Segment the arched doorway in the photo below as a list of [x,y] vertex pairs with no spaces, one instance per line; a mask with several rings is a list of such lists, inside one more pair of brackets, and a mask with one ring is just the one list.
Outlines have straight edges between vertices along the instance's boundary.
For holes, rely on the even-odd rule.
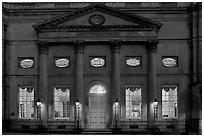
[[106,93],[107,93],[106,89],[103,85],[99,84],[96,84],[91,87],[89,91],[89,115],[88,127],[93,129],[102,129],[106,128],[106,100],[107,102]]

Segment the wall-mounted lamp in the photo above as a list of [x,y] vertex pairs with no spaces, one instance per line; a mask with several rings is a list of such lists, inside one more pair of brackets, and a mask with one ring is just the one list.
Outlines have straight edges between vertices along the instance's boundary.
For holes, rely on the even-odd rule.
[[79,106],[80,104],[78,98],[75,102],[76,114],[76,125],[78,131],[79,129],[79,127],[80,123],[79,125],[80,120],[79,111],[80,107]]
[[75,102],[76,108],[76,118],[79,119],[79,111],[80,107],[79,106],[80,104],[78,98]]
[[118,106],[119,104],[119,102],[117,98],[116,97],[115,106]]
[[37,108],[37,119],[41,119],[41,108],[42,102],[39,98],[36,102]]
[[115,112],[115,127],[117,130],[118,121],[118,117],[119,103],[118,99],[117,97],[114,104],[115,108],[114,106]]
[[158,105],[159,101],[155,98],[153,101],[154,114],[154,119],[158,118],[157,117],[157,113]]
[[41,108],[42,102],[39,98],[36,102],[36,103],[39,108],[40,106]]
[[79,107],[79,101],[78,98],[75,102],[76,107]]

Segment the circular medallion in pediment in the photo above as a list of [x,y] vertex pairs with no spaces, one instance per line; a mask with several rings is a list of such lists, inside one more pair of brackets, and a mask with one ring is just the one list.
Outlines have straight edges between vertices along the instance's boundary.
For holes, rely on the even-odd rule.
[[93,25],[102,25],[105,21],[105,17],[103,15],[99,14],[95,14],[91,15],[89,19],[89,23]]

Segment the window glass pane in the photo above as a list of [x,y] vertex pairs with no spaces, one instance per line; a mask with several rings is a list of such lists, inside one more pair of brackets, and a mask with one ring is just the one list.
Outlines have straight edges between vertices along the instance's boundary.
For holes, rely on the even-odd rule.
[[177,86],[163,86],[162,89],[162,114],[163,118],[177,118],[178,114],[177,101]]
[[126,93],[126,118],[130,119],[135,118],[141,118],[141,90],[142,90],[141,86],[127,86],[125,91]]
[[68,118],[70,117],[70,91],[68,87],[54,87],[54,111],[55,109],[54,113],[54,117],[57,119]]
[[19,118],[30,119],[32,119],[34,116],[34,88],[32,87],[19,87]]

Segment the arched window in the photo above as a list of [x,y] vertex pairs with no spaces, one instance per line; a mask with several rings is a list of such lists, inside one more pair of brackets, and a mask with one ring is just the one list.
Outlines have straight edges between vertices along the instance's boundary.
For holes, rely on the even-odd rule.
[[97,84],[99,85],[94,85],[92,88],[91,86],[90,93],[102,94],[106,93],[106,90],[104,86]]

